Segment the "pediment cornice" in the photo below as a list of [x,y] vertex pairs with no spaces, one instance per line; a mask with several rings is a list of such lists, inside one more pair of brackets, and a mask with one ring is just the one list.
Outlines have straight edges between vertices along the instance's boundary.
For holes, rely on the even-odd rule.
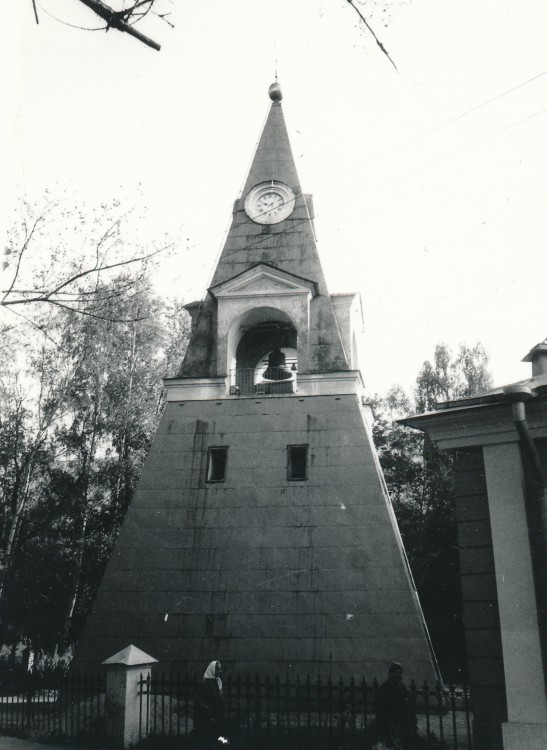
[[317,293],[317,287],[315,282],[296,275],[267,264],[258,264],[233,277],[208,289],[214,298],[229,298],[267,296],[275,295],[294,296],[309,295],[313,298]]

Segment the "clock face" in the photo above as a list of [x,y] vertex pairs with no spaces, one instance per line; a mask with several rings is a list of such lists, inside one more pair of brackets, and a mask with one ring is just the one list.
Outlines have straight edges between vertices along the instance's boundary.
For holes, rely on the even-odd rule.
[[292,190],[287,186],[280,182],[274,181],[269,181],[258,185],[252,188],[245,200],[245,210],[248,216],[255,222],[261,224],[275,224],[280,222],[287,218],[292,212],[294,208],[295,196]]
[[256,199],[256,206],[261,215],[268,214],[270,218],[272,218],[279,214],[284,204],[283,196],[279,192],[269,191],[270,192],[263,193]]

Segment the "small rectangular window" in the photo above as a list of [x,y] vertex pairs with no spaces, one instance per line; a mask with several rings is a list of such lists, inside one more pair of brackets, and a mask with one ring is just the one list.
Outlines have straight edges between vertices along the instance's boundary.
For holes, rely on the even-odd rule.
[[307,480],[307,459],[308,445],[295,445],[293,446],[287,446],[288,474],[288,480]]
[[218,482],[225,481],[226,477],[227,455],[228,451],[228,447],[211,447],[208,452],[207,471],[207,482]]

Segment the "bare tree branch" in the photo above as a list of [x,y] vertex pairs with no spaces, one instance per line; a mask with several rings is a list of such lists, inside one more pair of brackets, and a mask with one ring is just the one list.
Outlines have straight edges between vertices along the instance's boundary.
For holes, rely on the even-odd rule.
[[11,293],[18,276],[22,261],[23,255],[28,247],[33,236],[36,230],[37,225],[43,218],[42,216],[38,216],[34,222],[32,228],[30,232],[26,237],[18,257],[17,263],[14,275],[10,286],[5,293],[1,303],[0,304],[5,304],[5,301],[9,294]]
[[103,265],[85,270],[70,277],[48,293],[46,301],[48,301],[50,297],[56,294],[65,287],[86,276],[119,267],[124,266],[143,261],[148,260],[174,245],[172,243],[150,253],[140,256],[110,264]]
[[95,319],[101,320],[113,323],[127,323],[145,320],[148,316],[133,317],[127,318],[114,318],[110,316],[104,316],[96,314],[88,310],[75,308],[57,301],[49,300],[50,304],[75,313],[81,315],[91,317]]
[[[151,11],[153,5],[155,0],[141,0],[140,2],[136,1],[132,8],[124,11],[120,11],[128,22],[133,18],[137,19],[132,23],[135,23],[141,20]],[[137,12],[137,9],[145,5],[147,6],[145,10]]]
[[384,46],[378,38],[373,30],[358,8],[354,5],[353,0],[346,0],[354,9],[373,37],[383,53],[385,54],[397,72],[398,72],[397,67]]
[[138,7],[141,3],[136,3],[132,10],[116,11],[104,3],[100,0],[78,0],[93,11],[107,23],[107,29],[114,28],[120,31],[125,32],[152,48],[158,51],[162,48],[160,45],[139,31],[132,25],[127,20],[126,16],[130,17],[134,8]]
[[[55,345],[58,346],[58,342],[57,342],[50,336],[45,327],[41,324],[37,323],[17,310],[11,309],[10,308],[10,312],[17,316],[21,318],[28,324],[35,328]],[[16,326],[1,329],[2,335]]]
[[174,24],[166,17],[170,15],[170,13],[163,13],[163,14],[152,11],[153,15],[160,19],[166,23],[172,28],[175,28]]
[[[94,266],[72,274],[56,285],[53,289],[43,292],[37,291],[33,292],[29,290],[29,292],[22,291],[18,294],[34,294],[34,296],[14,299],[9,299],[8,296],[12,291],[13,284],[4,294],[0,306],[11,306],[23,304],[40,303],[61,304],[56,296],[67,292],[62,292],[66,287],[94,274],[99,274],[103,272],[122,267],[149,260],[157,255],[173,246],[172,243],[150,253],[109,264],[96,264]],[[28,247],[28,241],[24,247]],[[80,293],[75,296],[79,297]]]

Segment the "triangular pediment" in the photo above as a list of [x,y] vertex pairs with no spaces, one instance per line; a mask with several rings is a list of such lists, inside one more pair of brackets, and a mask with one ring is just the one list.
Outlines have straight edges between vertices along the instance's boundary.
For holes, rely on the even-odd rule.
[[266,264],[258,264],[236,276],[211,288],[210,293],[216,298],[280,295],[308,295],[315,296],[317,292],[315,282],[282,270]]

